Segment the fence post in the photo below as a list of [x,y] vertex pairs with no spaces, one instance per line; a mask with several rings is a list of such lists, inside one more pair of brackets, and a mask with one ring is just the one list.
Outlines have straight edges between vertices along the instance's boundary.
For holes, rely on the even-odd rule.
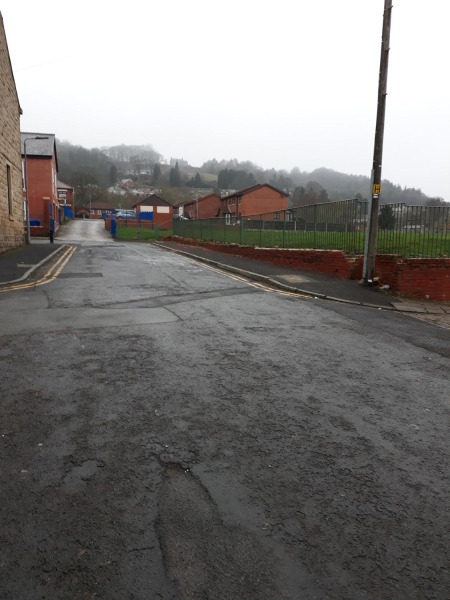
[[157,241],[159,238],[159,229],[157,224],[155,225],[156,229],[156,234],[155,236]]
[[224,240],[223,240],[225,244],[226,238],[226,217],[224,217]]
[[262,247],[262,215],[260,214],[259,238],[259,247]]
[[313,241],[313,248],[317,247],[316,246],[316,242],[317,226],[317,209],[318,209],[317,205],[314,205],[314,222]]
[[203,235],[202,230],[203,232],[202,220],[200,220],[200,239],[203,240]]
[[240,230],[239,241],[240,245],[242,245],[242,214],[239,221],[240,225],[239,228],[239,232]]
[[282,247],[285,248],[285,242],[286,224],[286,210],[284,210],[283,213],[283,234],[282,243]]

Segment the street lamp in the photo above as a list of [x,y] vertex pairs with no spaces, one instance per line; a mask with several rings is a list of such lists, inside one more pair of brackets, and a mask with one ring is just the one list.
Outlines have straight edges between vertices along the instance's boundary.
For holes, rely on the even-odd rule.
[[24,155],[25,175],[26,197],[26,211],[27,233],[26,240],[27,244],[31,244],[30,233],[30,228],[29,209],[28,186],[28,181],[27,160],[26,145],[27,141],[32,140],[46,140],[50,138],[43,136],[35,136],[29,137],[24,139]]

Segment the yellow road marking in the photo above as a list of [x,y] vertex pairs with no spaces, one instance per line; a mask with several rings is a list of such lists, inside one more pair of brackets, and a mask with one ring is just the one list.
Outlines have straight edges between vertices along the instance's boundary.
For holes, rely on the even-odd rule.
[[8,288],[0,289],[0,293],[4,292],[21,290],[33,288],[39,285],[43,285],[52,281],[56,279],[62,270],[76,250],[76,246],[69,246],[62,254],[58,259],[50,268],[44,276],[40,279],[34,282],[13,286]]
[[[285,291],[274,288],[269,287],[264,284],[255,282],[251,282],[243,277],[223,271],[211,266],[202,263],[203,267],[212,271],[219,274],[224,275],[229,278],[234,280],[242,282],[249,286],[260,289],[266,292],[271,293],[275,293],[286,296],[305,299],[309,299],[311,297],[300,294]],[[186,257],[183,257],[188,260],[193,260]]]

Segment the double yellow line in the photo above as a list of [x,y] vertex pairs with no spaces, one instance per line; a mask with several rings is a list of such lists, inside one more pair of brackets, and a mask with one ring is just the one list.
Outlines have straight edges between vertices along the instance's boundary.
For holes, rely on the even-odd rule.
[[69,246],[62,254],[58,260],[52,265],[42,278],[36,281],[4,288],[0,288],[0,293],[24,289],[28,289],[47,284],[56,279],[59,275],[76,250],[76,246]]
[[203,267],[210,270],[225,276],[234,280],[242,282],[250,286],[255,288],[259,288],[267,292],[273,292],[282,295],[305,299],[310,299],[310,296],[302,295],[297,293],[289,292],[275,288],[269,287],[263,284],[255,282],[251,282],[247,279],[238,275],[229,273],[215,268],[207,265],[203,263],[202,266]]

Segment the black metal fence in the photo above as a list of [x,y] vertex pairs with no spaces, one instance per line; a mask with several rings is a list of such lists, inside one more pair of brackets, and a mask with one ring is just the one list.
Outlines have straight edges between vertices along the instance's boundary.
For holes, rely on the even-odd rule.
[[[174,221],[173,233],[181,237],[210,241],[265,247],[332,249],[358,254],[363,253],[368,219],[368,203],[354,199],[345,201],[311,205],[280,211],[262,214],[237,217],[231,214],[220,218],[180,221]],[[404,204],[381,205],[379,213],[379,227],[377,249],[378,253],[397,254],[407,257],[437,257],[450,255],[450,207],[408,206]]]

